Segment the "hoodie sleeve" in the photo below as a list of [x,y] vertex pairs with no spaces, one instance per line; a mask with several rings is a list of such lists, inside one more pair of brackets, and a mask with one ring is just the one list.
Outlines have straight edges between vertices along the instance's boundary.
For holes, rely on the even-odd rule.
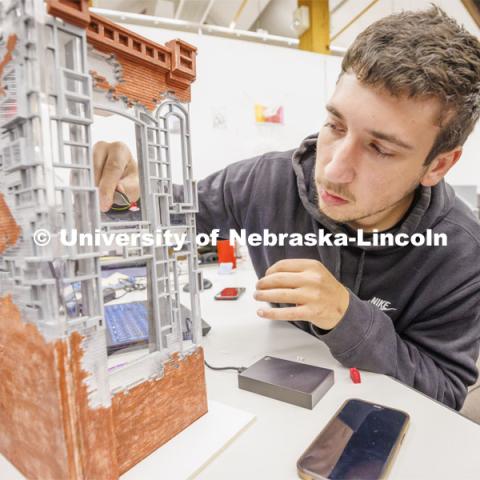
[[[220,238],[228,238],[230,229],[238,230],[243,228],[254,188],[255,170],[263,157],[259,156],[231,164],[225,168],[210,175],[198,182],[198,201],[199,211],[196,216],[197,232],[210,234],[213,228],[220,229]],[[174,185],[174,197],[178,199],[183,187],[179,185]]]
[[480,325],[480,281],[463,287],[449,296],[438,301],[429,309],[425,310],[425,315],[412,321],[407,329],[400,333],[396,331],[391,318],[371,303],[360,299],[350,291],[349,307],[339,324],[332,330],[325,334],[313,327],[313,333],[326,343],[334,357],[346,367],[356,367],[378,373],[389,375],[453,408],[458,410],[462,407],[467,391],[466,385],[472,385],[477,377],[476,361],[479,353]]

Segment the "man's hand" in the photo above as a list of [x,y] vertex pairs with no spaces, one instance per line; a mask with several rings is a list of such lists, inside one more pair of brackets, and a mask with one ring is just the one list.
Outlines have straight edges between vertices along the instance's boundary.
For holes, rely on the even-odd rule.
[[102,212],[108,211],[112,207],[114,191],[117,190],[125,194],[131,202],[137,202],[140,193],[138,167],[128,147],[123,142],[114,142],[110,143],[101,141],[95,144],[93,150],[93,158],[95,181],[95,185],[99,187],[100,204],[100,208]]
[[257,314],[262,317],[275,320],[307,320],[322,329],[329,330],[335,327],[343,317],[349,305],[349,292],[327,269],[320,261],[307,259],[285,259],[277,262],[268,269],[264,277],[257,282],[254,296],[256,300],[275,303],[287,303],[297,305],[293,307],[260,309]]

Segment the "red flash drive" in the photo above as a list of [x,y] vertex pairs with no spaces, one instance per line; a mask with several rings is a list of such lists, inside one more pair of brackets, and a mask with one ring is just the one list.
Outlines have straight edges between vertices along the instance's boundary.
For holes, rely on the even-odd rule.
[[358,384],[361,383],[361,378],[360,373],[358,369],[353,367],[354,368],[350,368],[350,377],[352,381],[354,384]]

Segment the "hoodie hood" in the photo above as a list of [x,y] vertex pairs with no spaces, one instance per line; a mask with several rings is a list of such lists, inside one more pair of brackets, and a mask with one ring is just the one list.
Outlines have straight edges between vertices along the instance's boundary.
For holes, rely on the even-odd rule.
[[[417,233],[424,233],[427,229],[432,228],[444,218],[454,205],[455,195],[453,188],[443,180],[433,187],[426,187],[419,185],[413,203],[408,212],[401,221],[394,229],[394,233],[404,233],[410,235]],[[296,177],[299,196],[304,207],[316,222],[333,233],[349,233],[353,231],[351,227],[334,221],[322,213],[319,209],[317,201],[317,191],[315,181],[315,167],[317,134],[313,134],[305,139],[298,149],[293,152],[292,163]],[[394,246],[366,246],[351,244],[357,248],[367,251],[388,252],[404,247]]]

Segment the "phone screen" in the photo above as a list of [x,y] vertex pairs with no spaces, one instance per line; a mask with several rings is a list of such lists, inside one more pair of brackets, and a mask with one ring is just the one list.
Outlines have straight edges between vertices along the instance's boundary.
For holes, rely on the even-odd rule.
[[404,412],[359,400],[354,399],[348,401],[327,426],[316,438],[298,461],[299,472],[308,474],[308,478],[327,478],[333,480],[363,479],[373,480],[381,478],[387,467],[397,443],[401,438],[408,421],[408,415]]
[[234,297],[238,296],[239,292],[238,293],[238,288],[223,288],[225,289],[221,290],[220,295],[222,297]]

